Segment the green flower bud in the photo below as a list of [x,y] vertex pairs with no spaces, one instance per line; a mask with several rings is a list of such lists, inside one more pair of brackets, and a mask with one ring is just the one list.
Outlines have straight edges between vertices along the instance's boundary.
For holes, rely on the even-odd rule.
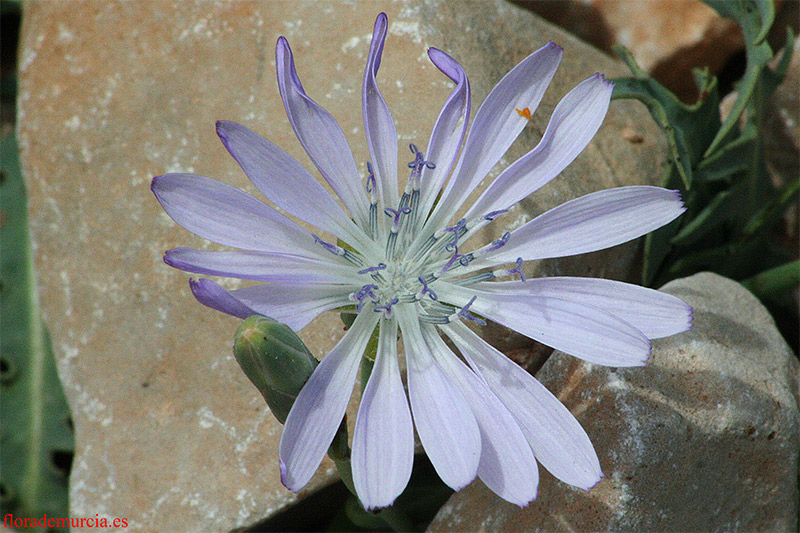
[[291,328],[286,325],[264,316],[254,315],[244,320],[236,330],[234,342],[234,356],[245,374],[261,393],[274,415],[283,424],[298,394],[317,366],[318,362]]

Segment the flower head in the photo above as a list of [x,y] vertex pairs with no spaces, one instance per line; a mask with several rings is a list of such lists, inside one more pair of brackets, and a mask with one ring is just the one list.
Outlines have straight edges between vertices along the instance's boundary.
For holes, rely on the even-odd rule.
[[[218,122],[218,136],[257,188],[271,201],[295,217],[336,236],[340,242],[328,242],[252,196],[218,181],[189,174],[168,174],[154,179],[151,187],[169,216],[199,236],[239,250],[218,252],[179,248],[166,252],[167,264],[189,272],[262,281],[261,285],[230,291],[207,279],[189,282],[200,303],[237,317],[264,314],[298,330],[325,311],[354,305],[357,317],[345,335],[323,359],[298,396],[288,416],[280,444],[282,482],[295,492],[307,483],[319,465],[345,413],[366,345],[377,326],[379,333],[376,361],[360,403],[352,446],[353,480],[359,496],[368,509],[390,505],[408,483],[413,460],[414,427],[441,480],[458,491],[477,476],[502,498],[523,506],[537,496],[537,460],[559,479],[587,490],[602,477],[597,456],[586,434],[568,410],[534,378],[478,336],[466,324],[491,320],[586,361],[615,366],[643,366],[651,350],[650,340],[688,330],[691,309],[676,297],[615,281],[579,278],[525,278],[524,261],[573,255],[606,248],[634,239],[675,219],[684,209],[677,192],[649,186],[622,187],[589,194],[554,208],[484,246],[470,246],[470,238],[487,224],[501,224],[507,210],[560,173],[587,145],[606,116],[613,84],[598,74],[579,84],[558,103],[539,145],[505,169],[457,221],[453,219],[463,203],[517,137],[539,103],[562,57],[562,48],[550,42],[520,62],[493,89],[476,114],[467,134],[471,92],[464,69],[446,53],[432,47],[427,53],[436,67],[456,84],[439,115],[424,151],[411,143],[406,162],[398,159],[396,126],[376,83],[388,23],[383,13],[376,20],[363,83],[363,117],[371,162],[362,182],[344,134],[332,116],[307,95],[299,79],[288,42],[281,36],[275,49],[279,88],[292,128],[316,167],[348,212],[302,166],[282,150],[238,123]],[[402,332],[407,370],[407,394],[398,362],[397,334]],[[402,192],[399,187],[398,168],[410,174]],[[461,354],[460,359],[441,338],[445,334]]]

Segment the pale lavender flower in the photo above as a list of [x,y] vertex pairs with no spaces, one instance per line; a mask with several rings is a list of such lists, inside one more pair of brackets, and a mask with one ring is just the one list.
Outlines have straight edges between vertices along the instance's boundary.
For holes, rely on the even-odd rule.
[[[498,224],[507,210],[555,177],[585,148],[606,116],[613,84],[597,74],[576,86],[556,107],[540,143],[499,175],[459,221],[452,218],[524,128],[556,71],[563,49],[551,42],[524,59],[495,86],[476,114],[467,135],[471,93],[465,72],[453,58],[433,47],[427,52],[433,64],[456,84],[437,119],[424,153],[411,144],[410,177],[402,194],[398,188],[398,140],[393,119],[375,82],[387,29],[385,14],[376,19],[363,85],[363,115],[371,162],[367,179],[362,182],[345,136],[333,117],[307,95],[297,75],[289,45],[283,37],[277,41],[276,60],[280,93],[297,138],[347,211],[301,165],[282,150],[238,123],[218,122],[218,136],[257,188],[279,208],[348,244],[347,248],[321,239],[266,204],[237,189],[203,176],[171,173],[154,179],[151,187],[168,214],[178,223],[201,237],[241,250],[218,252],[179,248],[166,252],[167,264],[189,272],[261,281],[267,283],[229,292],[206,278],[190,284],[200,303],[237,317],[264,314],[299,330],[324,311],[355,305],[358,315],[349,330],[323,359],[303,389],[288,416],[280,444],[282,482],[291,490],[300,490],[315,473],[345,413],[368,339],[379,326],[377,358],[360,404],[352,444],[352,474],[357,493],[367,509],[389,506],[405,487],[411,474],[415,431],[443,482],[458,491],[477,476],[502,498],[522,506],[537,497],[537,461],[562,481],[588,490],[603,476],[593,445],[575,418],[543,385],[464,325],[489,319],[586,361],[618,367],[645,365],[651,349],[651,340],[690,329],[691,309],[679,299],[653,290],[610,280],[560,277],[525,279],[522,262],[596,251],[635,239],[673,220],[685,210],[677,192],[649,186],[622,187],[589,194],[554,208],[487,245],[471,250],[468,239],[488,223]],[[398,330],[404,337],[408,397],[402,383],[397,348]],[[445,334],[463,357],[454,354],[439,334]]]

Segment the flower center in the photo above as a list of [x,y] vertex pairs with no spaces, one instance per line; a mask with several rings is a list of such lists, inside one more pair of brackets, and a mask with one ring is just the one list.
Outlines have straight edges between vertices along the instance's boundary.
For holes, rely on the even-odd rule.
[[408,163],[411,173],[405,190],[397,208],[387,207],[383,211],[389,223],[379,228],[375,175],[371,164],[367,163],[368,174],[366,188],[370,202],[369,224],[368,233],[375,242],[385,238],[385,245],[377,263],[367,264],[365,257],[369,255],[374,261],[380,249],[372,250],[372,254],[355,253],[316,237],[316,242],[332,253],[345,258],[358,268],[357,273],[364,278],[364,285],[348,296],[356,305],[357,312],[367,309],[384,314],[384,318],[391,318],[395,305],[417,305],[419,320],[441,324],[462,318],[484,324],[483,320],[471,314],[469,310],[476,298],[474,297],[462,308],[440,303],[435,284],[440,278],[461,285],[469,285],[501,276],[518,275],[525,282],[521,258],[516,259],[516,267],[509,270],[502,269],[468,275],[471,271],[465,268],[475,259],[503,247],[511,237],[509,231],[484,248],[463,254],[463,243],[476,232],[508,210],[494,211],[471,220],[462,219],[452,226],[437,230],[425,240],[417,239],[415,233],[425,227],[424,220],[418,219],[421,174],[425,168],[432,169],[437,168],[433,162],[425,160],[424,155],[413,143],[409,147],[415,159]]

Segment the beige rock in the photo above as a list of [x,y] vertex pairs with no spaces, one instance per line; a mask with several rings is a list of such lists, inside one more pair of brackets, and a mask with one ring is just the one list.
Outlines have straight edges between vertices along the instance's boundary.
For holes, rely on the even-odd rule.
[[606,478],[587,493],[543,474],[538,499],[525,509],[503,502],[478,481],[451,497],[430,526],[430,531],[796,531],[798,514],[798,450],[800,446],[800,365],[765,308],[743,286],[714,274],[704,273],[669,283],[662,289],[681,298],[694,307],[694,328],[690,332],[655,341],[651,360],[646,368],[616,369],[589,364],[556,351],[536,376],[572,410],[594,443]]
[[[618,64],[519,8],[500,2],[319,2],[314,1],[272,2],[27,2],[21,44],[19,108],[20,139],[30,198],[31,220],[44,313],[51,331],[60,373],[75,419],[76,451],[70,490],[72,516],[126,516],[133,531],[224,530],[269,516],[297,499],[280,485],[276,451],[281,429],[235,364],[230,347],[236,321],[197,304],[189,292],[186,275],[162,264],[162,251],[181,245],[210,247],[174,224],[163,212],[148,188],[151,176],[176,171],[200,173],[254,191],[214,134],[215,119],[242,121],[309,165],[288,125],[274,80],[274,42],[281,33],[291,41],[306,90],[336,117],[351,140],[357,162],[367,160],[360,109],[360,83],[374,17],[381,8],[390,16],[390,33],[379,80],[396,119],[401,142],[425,145],[429,130],[451,87],[425,57],[426,47],[436,45],[462,61],[471,78],[475,106],[510,67],[551,38],[566,48],[564,63],[530,127],[509,154],[506,163],[533,147],[558,99],[581,80],[600,70],[611,76],[625,72]],[[661,136],[640,104],[616,101],[597,139],[568,170],[514,215],[519,223],[567,199],[613,185],[658,183],[666,155]],[[550,263],[544,270],[621,278],[633,272],[634,244],[583,259]],[[301,334],[313,352],[322,355],[341,334],[341,325],[333,314],[316,321]],[[327,461],[302,495],[335,479],[333,464]],[[644,142],[626,142],[621,132],[632,128]]]
[[684,100],[690,103],[696,99],[697,91],[691,74],[692,68],[707,67],[716,74],[734,54],[744,48],[744,41],[737,24],[720,16],[710,7],[699,0],[544,0],[518,0],[521,4],[575,33],[584,36],[594,45],[609,51],[612,44],[622,44],[630,50],[642,68]]

